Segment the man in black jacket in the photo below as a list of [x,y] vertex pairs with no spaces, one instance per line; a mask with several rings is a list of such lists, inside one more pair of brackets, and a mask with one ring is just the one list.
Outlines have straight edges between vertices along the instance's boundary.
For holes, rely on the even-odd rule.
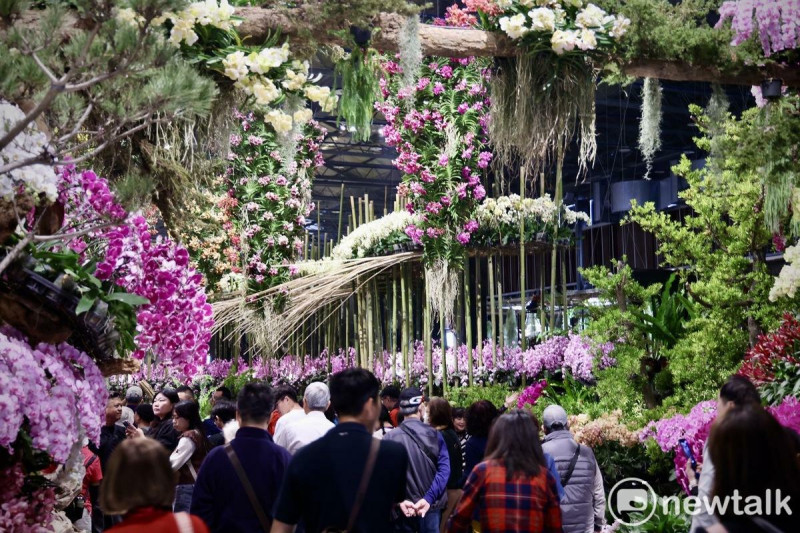
[[347,526],[354,506],[360,504],[353,530],[364,532],[382,532],[391,530],[390,520],[392,511],[399,503],[401,513],[414,514],[413,503],[405,501],[405,475],[408,459],[405,449],[396,443],[380,441],[375,464],[362,501],[358,501],[359,489],[373,442],[372,432],[376,426],[381,406],[378,399],[380,383],[368,370],[354,368],[343,371],[333,376],[330,382],[331,401],[339,417],[339,424],[322,437],[299,450],[290,463],[275,506],[272,533],[291,533],[298,522],[302,522],[307,533],[315,533],[328,529],[344,530]]

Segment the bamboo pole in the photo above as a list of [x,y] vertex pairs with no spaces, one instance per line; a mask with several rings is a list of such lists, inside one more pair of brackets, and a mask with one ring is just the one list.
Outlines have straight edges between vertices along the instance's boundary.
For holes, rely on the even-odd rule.
[[430,310],[427,298],[425,298],[423,305],[424,312],[423,313],[424,318],[423,331],[425,350],[425,357],[427,370],[428,384],[428,396],[433,397],[433,370],[431,332],[431,323]]
[[[363,367],[362,361],[364,352],[363,345],[363,339],[362,314],[363,316],[362,295],[360,290],[356,292],[354,320],[354,325],[357,338],[356,340],[357,346],[357,353],[356,355],[359,367]],[[358,279],[356,283],[358,286]]]
[[[551,305],[550,314],[550,330],[553,331],[555,324],[555,308],[556,296],[555,292],[557,281],[557,258],[556,237],[558,224],[556,224],[556,228],[554,229],[552,250],[551,257],[551,276],[550,283],[551,293],[550,301]],[[564,154],[564,148],[562,143],[559,143],[557,150],[556,185],[554,202],[558,213],[560,213],[562,196],[562,181]]]
[[465,332],[467,352],[467,360],[468,382],[469,386],[473,386],[473,380],[472,335],[472,322],[469,279],[470,281],[470,259],[466,258],[464,266],[464,273],[463,277],[464,283],[464,306],[465,328]]
[[540,334],[544,334],[545,330],[545,313],[544,309],[545,297],[545,254],[538,254],[537,257],[540,258],[539,270],[540,274],[539,278],[540,282],[539,287],[539,311],[538,309]]
[[481,276],[481,258],[476,256],[475,261],[476,297],[476,306],[477,340],[476,348],[478,352],[479,359],[479,363],[482,367],[484,365],[483,356],[483,330],[484,326],[483,311],[484,299],[483,294]]
[[492,357],[493,369],[496,364],[497,354],[497,320],[496,311],[495,292],[496,288],[494,280],[494,259],[492,254],[488,258],[488,275],[490,306],[491,328]]
[[350,330],[351,326],[352,296],[348,300],[344,315],[345,325],[345,335],[344,344],[343,348],[346,349],[350,347]]
[[[498,311],[498,325],[500,337],[500,350],[501,356],[504,356],[505,341],[504,334],[504,318],[503,303],[502,288],[501,275],[498,274],[496,283],[497,283]],[[492,362],[496,364],[496,361]]]
[[405,374],[405,384],[408,388],[409,380],[408,374],[409,366],[408,360],[409,328],[409,322],[408,318],[409,312],[408,306],[409,300],[407,292],[406,273],[407,266],[401,264],[400,269],[400,285],[401,297],[402,319],[401,348],[401,352]]
[[367,348],[366,359],[368,364],[368,368],[372,371],[374,368],[373,364],[374,354],[374,346],[373,309],[374,298],[373,291],[373,284],[370,282],[365,291],[366,312],[365,315],[367,332],[366,336],[367,344]]
[[562,330],[568,330],[567,317],[567,307],[568,303],[567,286],[567,277],[566,254],[566,250],[561,250],[561,282],[563,303],[562,304],[562,312],[563,316],[562,321]]
[[328,340],[326,344],[327,352],[327,372],[329,376],[332,371],[331,353],[334,348],[335,343],[334,339],[335,333],[335,320],[338,316],[334,315],[329,318],[328,323]]
[[[524,217],[520,217],[520,253],[519,258],[520,280],[520,300],[521,304],[520,317],[521,315],[520,328],[521,332],[520,339],[520,346],[523,351],[527,349],[527,342],[525,328],[526,306],[526,259],[525,236],[525,222]],[[520,173],[520,197],[523,202],[525,198],[525,168],[522,167]]]
[[321,236],[321,203],[317,201],[317,245],[318,251],[316,259],[318,260],[321,258],[322,250],[321,245],[322,247]]
[[397,294],[397,281],[398,269],[393,266],[392,273],[392,316],[391,327],[390,344],[392,367],[392,381],[393,383],[397,382],[397,321],[398,317]]
[[343,182],[340,189],[340,197],[339,212],[338,221],[337,240],[337,244],[341,240],[342,232],[343,209],[344,203],[344,191],[345,187]]
[[357,228],[358,224],[356,205],[354,197],[350,195],[351,217],[352,221],[350,225],[350,230],[354,230]]
[[442,388],[443,396],[445,395],[448,387],[447,382],[448,371],[447,368],[447,356],[446,333],[446,325],[444,320],[440,313],[439,328],[440,326],[440,341],[441,363],[441,370]]

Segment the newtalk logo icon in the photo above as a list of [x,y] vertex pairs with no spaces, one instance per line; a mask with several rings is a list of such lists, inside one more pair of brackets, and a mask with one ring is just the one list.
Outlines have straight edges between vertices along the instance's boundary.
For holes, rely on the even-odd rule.
[[781,494],[780,489],[774,491],[767,489],[764,497],[754,495],[742,496],[735,490],[733,495],[722,498],[705,496],[701,498],[693,496],[682,498],[675,496],[666,497],[659,500],[651,486],[645,481],[638,478],[626,478],[617,483],[610,491],[608,497],[608,506],[611,515],[622,524],[634,527],[642,525],[651,519],[660,504],[663,514],[684,514],[693,516],[706,508],[709,514],[732,514],[738,516],[768,516],[791,515],[792,511],[789,505],[791,498]]

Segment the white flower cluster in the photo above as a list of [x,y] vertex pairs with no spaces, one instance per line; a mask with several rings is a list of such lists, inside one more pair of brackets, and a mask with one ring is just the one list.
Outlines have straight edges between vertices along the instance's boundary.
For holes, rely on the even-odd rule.
[[[267,47],[248,53],[242,50],[236,50],[227,54],[222,60],[223,75],[235,82],[235,86],[249,96],[253,96],[257,105],[266,107],[277,104],[285,92],[305,93],[306,98],[319,103],[325,112],[332,112],[339,100],[327,87],[317,87],[309,77],[309,61],[290,60],[289,44],[285,43],[279,47]],[[243,21],[233,19],[234,9],[226,0],[207,0],[193,3],[179,13],[166,13],[153,21],[157,26],[169,19],[173,23],[169,41],[177,46],[183,43],[192,46],[200,39],[195,31],[196,25],[211,26],[230,32]],[[310,110],[302,110],[291,115],[275,110],[267,112],[265,119],[280,134],[288,134],[293,129],[293,123],[306,124],[312,117]],[[136,13],[129,9],[120,9],[117,18],[132,23],[136,23]],[[280,74],[276,74],[276,69],[282,69]]]
[[333,112],[335,109],[338,101],[338,97],[332,93],[330,88],[326,86],[321,86],[311,85],[305,88],[305,96],[311,101],[319,103],[323,111],[329,113]]
[[402,232],[410,225],[418,223],[418,218],[404,210],[396,211],[374,221],[362,225],[343,238],[333,250],[331,256],[335,260],[341,260],[365,257],[366,252],[383,240],[389,237],[391,233],[398,231]]
[[800,244],[787,247],[784,252],[784,259],[787,263],[781,270],[770,292],[769,297],[770,301],[775,301],[779,298],[785,296],[792,298],[794,297],[798,287],[800,287]]
[[222,293],[229,294],[240,292],[245,288],[247,282],[243,274],[230,272],[222,277],[218,283],[218,286]]
[[[496,199],[488,197],[478,208],[476,214],[477,219],[481,227],[499,229],[504,226],[519,226],[522,217],[527,223],[539,223],[550,224],[559,222],[559,215],[557,207],[548,194],[538,198],[522,198],[516,194],[508,196],[502,196]],[[590,219],[586,213],[573,211],[567,207],[563,207],[563,219],[566,224],[574,224],[580,219],[590,225]]]
[[[280,47],[265,48],[258,52],[254,52],[248,55],[241,51],[232,52],[223,59],[224,74],[236,82],[236,86],[255,98],[257,105],[268,106],[278,100],[283,94],[282,89],[293,92],[302,92],[309,100],[320,103],[323,111],[330,112],[334,109],[338,101],[336,96],[332,95],[329,87],[315,86],[309,76],[309,61],[290,61],[289,45],[286,43]],[[274,108],[265,114],[265,121],[270,124],[277,133],[287,135],[292,131],[294,125],[304,125],[314,117],[311,109],[301,109],[290,115]],[[280,87],[267,76],[271,70],[281,67],[288,63],[284,79],[279,82]]]
[[[153,20],[153,26],[160,26],[169,19],[173,24],[170,34],[169,42],[178,47],[183,41],[189,46],[193,45],[199,38],[194,29],[196,24],[215,27],[223,30],[228,31],[241,24],[242,20],[233,19],[234,8],[228,4],[228,0],[207,0],[200,2],[194,2],[179,13],[166,12]],[[135,13],[131,14],[129,9],[120,9],[116,18],[136,25],[137,21]]]
[[577,48],[581,50],[595,50],[598,46],[597,36],[605,34],[614,39],[618,39],[625,34],[630,24],[630,20],[622,16],[610,15],[596,5],[590,3],[576,13],[574,20],[569,20],[568,12],[563,7],[580,8],[583,0],[518,0],[513,2],[503,1],[498,3],[507,13],[498,20],[501,30],[514,40],[519,39],[532,32],[550,34],[550,44],[553,51],[559,55]]
[[[0,197],[11,201],[20,188],[32,195],[43,193],[51,203],[57,199],[57,188],[58,176],[51,165],[35,164],[25,166],[0,174]],[[45,134],[39,131],[33,122],[13,138],[9,144],[0,151],[0,167],[20,162],[44,154],[48,149],[48,140]],[[25,115],[17,106],[4,100],[0,99],[0,138],[4,137],[15,125],[24,119]]]

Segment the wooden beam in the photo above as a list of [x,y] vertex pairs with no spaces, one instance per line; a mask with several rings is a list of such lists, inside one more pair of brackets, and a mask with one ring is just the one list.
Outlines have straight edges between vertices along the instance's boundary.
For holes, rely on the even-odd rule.
[[[800,87],[800,69],[773,64],[762,67],[742,65],[738,72],[723,72],[713,65],[691,64],[685,62],[643,59],[622,66],[626,74],[639,78],[650,77],[674,81],[708,82],[729,85],[757,85],[767,78],[780,78],[789,87]],[[519,50],[511,39],[502,34],[469,28],[457,28],[420,24],[420,38],[423,54],[427,56],[452,57],[511,57],[518,54]],[[253,38],[247,42],[259,42],[271,31],[278,29],[291,36],[294,32],[287,17],[274,11],[255,7],[237,8],[237,14],[246,20],[238,29],[241,35],[249,35]],[[381,29],[374,37],[372,44],[376,49],[387,52],[398,52],[400,36],[405,17],[392,14],[380,14],[376,26]],[[317,37],[328,43],[334,43],[335,39],[318,34]]]
[[[714,65],[690,64],[685,62],[650,59],[640,59],[623,66],[622,70],[627,74],[638,78],[651,77],[666,80],[718,83],[728,85],[757,85],[766,78],[781,78],[786,86],[800,87],[800,69],[773,64],[762,67],[743,65],[735,72],[722,72]],[[520,53],[515,44],[503,34],[468,28],[454,28],[420,24],[420,38],[423,54],[428,56],[455,57],[481,56],[486,57],[511,57]],[[298,33],[299,27],[296,20],[302,20],[301,16],[290,17],[278,10],[255,7],[238,7],[235,14],[244,20],[237,30],[247,44],[259,44],[277,30],[290,37]],[[375,27],[380,28],[373,40],[372,45],[379,50],[387,52],[398,52],[400,37],[405,17],[394,14],[382,14],[377,17]],[[31,27],[41,23],[43,10],[26,10],[14,25]],[[81,23],[69,13],[62,28],[64,39],[68,38],[70,31]],[[326,31],[319,31],[315,35],[321,44],[342,44]],[[0,38],[5,38],[6,30],[4,23],[0,21]]]

